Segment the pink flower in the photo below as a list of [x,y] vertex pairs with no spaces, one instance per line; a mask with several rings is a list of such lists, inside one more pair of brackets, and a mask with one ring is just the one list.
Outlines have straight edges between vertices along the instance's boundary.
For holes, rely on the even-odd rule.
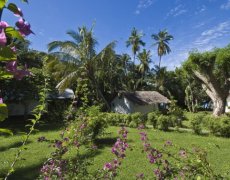
[[16,22],[16,26],[19,28],[19,32],[22,34],[20,35],[27,36],[32,33],[33,34],[34,34],[32,30],[29,28],[31,28],[29,23],[23,20],[25,19],[21,18],[17,21],[19,22]]
[[3,98],[0,97],[0,104],[3,104]]
[[15,46],[11,47],[11,50],[15,53],[17,50]]
[[104,170],[108,170],[108,171],[112,170],[113,167],[111,163],[105,163],[105,164],[103,168]]
[[7,71],[12,72],[16,71],[17,69],[17,65],[16,61],[11,61],[7,63],[6,66]]
[[7,22],[3,21],[0,21],[0,28],[4,29],[9,26]]
[[23,70],[19,70],[17,69],[17,65],[16,61],[11,61],[7,63],[6,66],[6,70],[14,75],[14,79],[15,77],[17,80],[21,80],[23,77],[32,75],[32,73],[27,70],[27,68],[26,64]]
[[185,150],[180,150],[179,153],[180,156],[184,158],[188,157],[187,156],[187,154]]
[[1,21],[0,24],[0,46],[5,46],[7,42],[7,38],[4,29],[5,31],[5,28],[9,26],[7,22],[3,21]]

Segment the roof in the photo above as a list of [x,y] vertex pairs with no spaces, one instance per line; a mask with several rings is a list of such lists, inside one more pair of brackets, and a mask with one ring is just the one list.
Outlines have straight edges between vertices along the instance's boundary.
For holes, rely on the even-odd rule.
[[170,103],[170,101],[169,99],[158,92],[156,91],[136,91],[132,92],[121,92],[120,94],[122,95],[131,101],[137,104],[142,105],[152,104],[159,103]]

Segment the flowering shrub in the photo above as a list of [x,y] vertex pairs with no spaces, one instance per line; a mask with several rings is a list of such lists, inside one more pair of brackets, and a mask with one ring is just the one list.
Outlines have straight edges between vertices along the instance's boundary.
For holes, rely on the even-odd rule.
[[105,163],[103,169],[102,173],[100,173],[100,170],[98,174],[99,176],[96,178],[101,179],[112,179],[115,177],[116,177],[118,169],[121,164],[122,160],[126,157],[125,153],[127,149],[129,146],[127,142],[127,138],[128,130],[127,132],[126,128],[122,127],[119,131],[120,139],[119,137],[113,146],[111,150],[112,154],[113,154],[117,157],[112,160],[113,161],[107,162]]
[[[87,173],[87,166],[90,162],[82,158],[79,151],[80,147],[84,145],[91,153],[96,150],[96,145],[92,145],[90,136],[87,136],[87,128],[86,119],[82,118],[84,119],[80,122],[75,122],[70,124],[60,135],[60,139],[48,140],[44,137],[40,137],[38,140],[39,142],[48,141],[52,143],[55,150],[51,155],[51,156],[43,165],[40,171],[40,179],[47,179],[45,180],[54,179],[72,179],[77,177],[80,178],[85,176],[85,172],[90,178],[91,174]],[[76,159],[72,160],[73,159],[65,159],[64,157],[72,147],[76,150]]]
[[[179,148],[170,141],[166,141],[162,149],[158,149],[154,148],[150,143],[146,132],[140,131],[140,138],[142,142],[143,146],[143,152],[145,152],[148,160],[151,165],[153,165],[153,174],[155,178],[160,180],[163,179],[202,179],[200,178],[216,179],[223,178],[220,174],[215,174],[207,160],[207,153],[199,148],[193,148],[192,151],[183,148]],[[177,148],[177,153],[173,153],[173,148]],[[140,177],[142,178],[145,176],[143,175]]]
[[[32,74],[28,71],[26,66],[22,69],[18,69],[16,59],[17,61],[17,56],[16,54],[17,50],[16,46],[16,42],[20,41],[24,41],[24,37],[29,35],[29,34],[33,33],[30,28],[30,24],[24,20],[22,10],[13,3],[11,3],[7,4],[7,1],[3,1],[1,0],[0,3],[0,62],[4,62],[5,64],[5,68],[1,68],[0,71],[0,79],[11,78],[13,77],[19,80],[20,80],[25,76],[31,75]],[[16,23],[16,29],[12,27],[6,22],[1,20],[3,12],[6,9],[12,12],[15,16],[19,17],[19,19]],[[1,121],[8,117],[7,106],[3,103],[3,99],[0,90],[0,112],[1,116],[0,121]]]

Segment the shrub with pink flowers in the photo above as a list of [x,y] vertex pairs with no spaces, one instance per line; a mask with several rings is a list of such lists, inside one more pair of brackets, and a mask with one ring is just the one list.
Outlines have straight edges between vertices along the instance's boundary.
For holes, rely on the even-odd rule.
[[[7,1],[0,1],[0,62],[2,62],[6,65],[4,67],[0,67],[0,79],[11,78],[15,78],[19,80],[21,80],[24,76],[28,76],[32,74],[27,70],[27,66],[25,64],[25,67],[21,69],[18,68],[17,63],[17,53],[16,42],[23,41],[25,41],[24,38],[34,32],[32,32],[32,31],[29,23],[25,21],[24,16],[20,8],[18,8],[16,4],[12,3],[7,3]],[[8,10],[12,12],[16,17],[20,17],[16,23],[16,28],[10,26],[7,22],[2,20],[2,15],[4,11],[4,10]],[[5,103],[4,105],[2,94],[1,96],[1,89],[0,92],[0,113],[1,115],[0,122],[8,117],[7,107]],[[7,132],[6,130],[3,132]]]
[[[207,159],[207,153],[203,150],[199,148],[194,148],[190,150],[183,148],[178,147],[170,141],[166,141],[162,148],[158,149],[153,147],[150,143],[147,133],[141,129],[140,135],[140,139],[143,145],[143,151],[146,155],[149,162],[153,168],[153,176],[157,179],[161,180],[166,179],[197,179],[201,178],[218,179],[223,179],[222,175],[214,173],[213,169],[210,166]],[[173,153],[175,149],[177,149],[177,153]],[[141,176],[144,177],[144,175]]]

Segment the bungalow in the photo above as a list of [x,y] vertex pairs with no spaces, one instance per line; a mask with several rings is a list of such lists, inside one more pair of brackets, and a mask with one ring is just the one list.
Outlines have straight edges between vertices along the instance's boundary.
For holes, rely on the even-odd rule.
[[[28,100],[24,100],[16,102],[14,101],[8,102],[6,101],[7,106],[8,110],[8,116],[19,116],[31,114],[33,110],[39,103],[39,101],[34,99],[30,99]],[[64,92],[57,94],[57,95],[53,93],[53,94],[51,93],[48,97],[48,99],[55,99],[59,100],[72,99],[75,97],[74,93],[72,89],[65,89]]]
[[140,113],[146,114],[154,110],[158,110],[160,107],[164,106],[170,102],[166,97],[162,95],[158,92],[154,91],[136,91],[134,92],[121,92],[115,97],[111,103],[111,110],[114,112],[125,114],[133,113],[138,112],[142,112]]

